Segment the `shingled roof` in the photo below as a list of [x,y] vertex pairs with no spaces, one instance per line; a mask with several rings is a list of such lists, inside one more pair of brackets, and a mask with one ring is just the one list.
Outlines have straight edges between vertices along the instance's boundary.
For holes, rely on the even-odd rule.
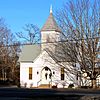
[[61,32],[61,31],[56,22],[52,13],[51,11],[50,14],[46,22],[42,28],[41,31],[54,31]]
[[41,45],[39,44],[35,44],[33,45],[24,45],[22,49],[22,52],[19,58],[19,62],[32,62],[37,58],[41,51]]

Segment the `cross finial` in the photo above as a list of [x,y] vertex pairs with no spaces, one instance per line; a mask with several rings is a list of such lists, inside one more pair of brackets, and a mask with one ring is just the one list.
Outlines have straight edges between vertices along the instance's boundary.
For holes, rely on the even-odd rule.
[[50,7],[50,13],[52,13],[52,4]]

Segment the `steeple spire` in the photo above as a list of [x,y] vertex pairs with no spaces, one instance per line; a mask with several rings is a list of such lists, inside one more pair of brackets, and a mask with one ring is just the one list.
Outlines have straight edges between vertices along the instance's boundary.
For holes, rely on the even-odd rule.
[[52,4],[50,7],[50,13],[52,13]]
[[48,18],[46,22],[42,28],[41,31],[54,31],[61,32],[61,31],[57,24],[55,19],[54,18],[53,14],[51,13],[53,13],[52,10],[52,4],[50,7],[50,13]]

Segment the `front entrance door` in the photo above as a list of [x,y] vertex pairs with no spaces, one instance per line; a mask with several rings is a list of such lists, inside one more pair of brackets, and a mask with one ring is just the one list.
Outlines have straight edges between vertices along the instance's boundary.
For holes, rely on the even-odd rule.
[[51,71],[48,67],[44,67],[42,70],[41,75],[42,73],[41,77],[42,75],[41,80],[42,78],[42,84],[49,84],[50,80],[51,82],[51,78],[52,74]]

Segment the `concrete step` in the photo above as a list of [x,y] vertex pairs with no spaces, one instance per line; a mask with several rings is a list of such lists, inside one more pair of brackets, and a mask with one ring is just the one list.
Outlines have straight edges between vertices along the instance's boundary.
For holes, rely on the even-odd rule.
[[49,84],[42,84],[37,87],[39,88],[50,88],[52,86]]

